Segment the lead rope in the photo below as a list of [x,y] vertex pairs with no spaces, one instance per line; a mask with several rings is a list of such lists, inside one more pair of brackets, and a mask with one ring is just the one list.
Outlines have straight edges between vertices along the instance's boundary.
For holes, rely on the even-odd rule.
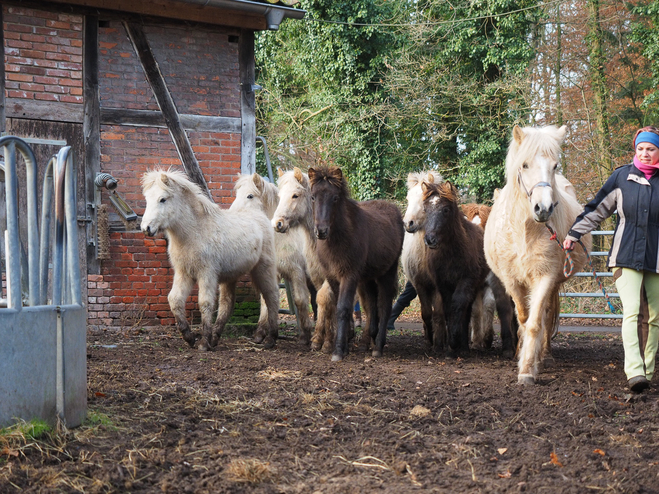
[[[565,259],[563,269],[563,273],[566,278],[570,277],[574,270],[574,263],[570,254],[570,251],[565,250],[562,245],[553,229],[545,222],[546,227],[551,234],[550,239],[555,240],[561,249],[565,254]],[[592,259],[582,241],[576,241],[580,244],[586,256],[592,273],[598,283],[600,289],[603,293],[608,306],[611,313],[615,314],[618,312],[611,302],[608,294],[603,286],[603,285],[593,266]]]

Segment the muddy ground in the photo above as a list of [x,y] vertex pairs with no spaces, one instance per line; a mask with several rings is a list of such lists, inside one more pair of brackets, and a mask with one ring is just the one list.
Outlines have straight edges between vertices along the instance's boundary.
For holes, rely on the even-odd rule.
[[90,335],[88,353],[89,417],[84,427],[48,432],[36,439],[15,433],[0,439],[0,492],[328,493],[483,492],[575,493],[592,492],[659,492],[659,392],[656,386],[640,395],[629,394],[622,369],[623,351],[619,333],[561,333],[553,340],[554,366],[544,370],[535,387],[518,387],[514,362],[500,358],[498,338],[492,351],[449,360],[428,355],[419,331],[399,330],[390,335],[383,359],[353,352],[341,363],[331,363],[327,355],[305,351],[298,346],[289,327],[274,350],[265,351],[245,338],[224,338],[216,350],[207,354],[189,349],[173,329]]

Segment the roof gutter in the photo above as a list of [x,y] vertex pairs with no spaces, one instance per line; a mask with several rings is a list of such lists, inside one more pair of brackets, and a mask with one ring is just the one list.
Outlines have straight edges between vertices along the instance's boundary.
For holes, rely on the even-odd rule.
[[306,11],[289,7],[267,4],[259,2],[246,0],[173,0],[181,3],[194,4],[204,7],[216,7],[229,9],[235,11],[265,16],[266,24],[268,30],[278,30],[280,24],[285,18],[300,19],[304,18]]

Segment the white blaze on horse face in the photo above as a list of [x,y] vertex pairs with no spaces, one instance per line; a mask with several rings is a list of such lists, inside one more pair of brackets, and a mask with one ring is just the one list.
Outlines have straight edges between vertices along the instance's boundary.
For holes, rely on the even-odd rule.
[[528,194],[534,220],[538,222],[547,222],[552,214],[554,207],[554,194],[553,189],[555,185],[555,175],[556,161],[541,155],[534,158],[527,169],[522,169],[522,178],[524,186]]
[[423,193],[421,183],[420,183],[408,190],[407,197],[408,205],[403,220],[405,228],[409,233],[413,233],[422,228],[425,218],[425,214],[423,208]]
[[149,189],[142,191],[146,200],[146,208],[143,215],[141,223],[141,230],[151,237],[159,232],[157,231],[166,229],[168,225],[167,220],[169,214],[171,198],[169,193],[154,183]]

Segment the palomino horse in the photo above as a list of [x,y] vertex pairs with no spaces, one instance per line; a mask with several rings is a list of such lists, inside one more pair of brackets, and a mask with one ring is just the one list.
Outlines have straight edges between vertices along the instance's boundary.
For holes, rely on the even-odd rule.
[[319,167],[308,171],[312,194],[315,234],[318,239],[316,249],[319,261],[322,265],[333,292],[337,294],[337,317],[338,327],[332,361],[341,361],[348,352],[348,334],[351,323],[356,290],[367,315],[368,330],[363,331],[362,346],[368,348],[371,339],[375,339],[375,347],[372,353],[375,357],[381,356],[386,340],[386,327],[391,311],[391,305],[396,290],[398,262],[403,242],[404,230],[400,213],[394,204],[383,200],[357,202],[349,197],[348,186],[339,167]]
[[[278,275],[289,283],[297,313],[299,332],[299,342],[304,345],[310,344],[312,324],[309,314],[309,305],[310,295],[307,283],[307,264],[304,251],[305,240],[303,232],[297,228],[283,233],[275,233],[274,237]],[[279,203],[279,192],[276,186],[262,179],[257,173],[250,175],[240,175],[234,186],[236,197],[229,210],[244,209],[255,209],[264,212],[271,220]],[[268,311],[263,298],[261,304],[261,312]]]
[[316,300],[318,309],[314,335],[311,341],[312,350],[321,350],[325,353],[330,353],[334,345],[336,329],[336,301],[335,296],[325,278],[325,273],[316,253],[316,237],[314,233],[313,213],[310,184],[308,176],[297,167],[290,171],[285,172],[279,171],[278,187],[280,199],[272,220],[272,224],[276,232],[283,234],[294,231],[297,236],[301,234],[304,239],[304,252],[307,264],[307,269],[312,282],[317,291]]
[[406,230],[401,258],[401,261],[406,278],[411,282],[415,289],[419,298],[425,338],[432,347],[433,351],[437,353],[444,350],[446,343],[446,328],[441,295],[437,289],[427,261],[428,248],[424,242],[425,232],[424,227],[425,215],[421,183],[425,181],[429,183],[440,183],[443,179],[436,171],[423,172],[409,173],[407,181],[407,209],[403,219],[404,225]]
[[[198,348],[204,351],[214,347],[234,309],[236,282],[243,275],[249,273],[254,286],[266,300],[267,313],[260,318],[256,334],[267,348],[273,347],[277,336],[279,295],[275,263],[274,233],[264,212],[248,210],[227,211],[212,202],[183,172],[157,170],[146,173],[142,178],[143,193],[147,203],[141,224],[141,230],[151,237],[162,231],[168,237],[168,254],[174,270],[173,286],[167,298],[184,340],[192,347],[196,344],[198,336],[192,333],[185,312],[185,304],[196,280],[199,288],[198,300],[202,319],[202,333]],[[218,284],[220,284],[220,301],[216,322],[212,323],[217,298]]]
[[489,271],[483,251],[483,229],[467,219],[459,205],[458,191],[451,183],[447,182],[437,184],[422,182],[423,204],[426,213],[424,240],[429,249],[426,258],[436,286],[442,298],[448,333],[448,347],[449,355],[454,356],[462,350],[469,350],[469,324],[473,305],[478,295],[482,295],[485,279]]
[[[521,346],[518,350],[518,383],[531,385],[536,381],[542,359],[550,356],[550,337],[559,316],[558,292],[561,284],[567,279],[563,272],[565,255],[559,244],[551,235],[547,226],[551,227],[561,242],[567,233],[573,221],[582,210],[568,181],[557,173],[561,146],[566,134],[566,127],[522,128],[515,125],[506,160],[507,183],[495,200],[485,231],[485,251],[488,263],[514,300],[518,317]],[[582,248],[572,251],[575,272],[580,270],[587,258]],[[589,236],[583,238],[584,245],[590,250],[591,240]]]

